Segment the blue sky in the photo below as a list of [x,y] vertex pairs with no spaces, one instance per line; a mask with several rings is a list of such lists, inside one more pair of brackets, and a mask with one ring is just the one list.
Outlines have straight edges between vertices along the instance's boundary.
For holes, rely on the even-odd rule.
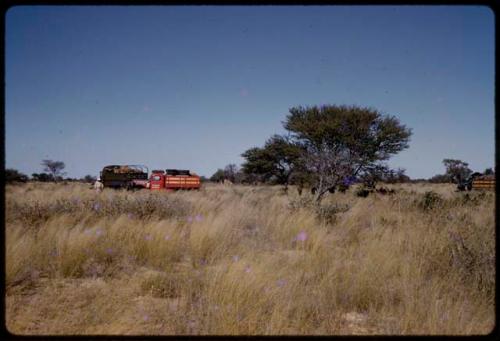
[[284,133],[282,125],[289,108],[297,105],[334,104],[352,104],[371,107],[398,118],[413,131],[410,147],[391,159],[391,166],[405,168],[412,178],[429,177],[444,171],[442,163],[443,158],[457,158],[468,162],[473,170],[481,171],[494,165],[494,14],[489,8],[476,6],[310,6],[283,7],[157,6],[96,7],[69,6],[20,6],[9,9],[6,16],[6,166],[29,174],[42,171],[41,159],[64,160],[68,176],[97,175],[106,164],[145,164],[151,169],[182,168],[207,176],[230,163],[242,164],[241,153],[254,146],[261,146],[273,133]]

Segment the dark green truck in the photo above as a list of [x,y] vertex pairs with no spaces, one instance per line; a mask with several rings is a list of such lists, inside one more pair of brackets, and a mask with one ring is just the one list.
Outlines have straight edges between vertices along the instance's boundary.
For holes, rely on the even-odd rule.
[[103,183],[104,188],[123,188],[127,189],[142,188],[146,188],[148,183],[148,168],[143,165],[109,165],[104,167],[100,173],[101,182]]

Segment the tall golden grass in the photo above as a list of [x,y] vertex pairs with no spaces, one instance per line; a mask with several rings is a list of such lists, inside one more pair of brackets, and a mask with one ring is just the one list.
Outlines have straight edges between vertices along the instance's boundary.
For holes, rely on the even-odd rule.
[[6,187],[6,320],[9,331],[15,334],[243,334],[247,335],[326,334],[488,334],[494,326],[495,231],[494,192],[455,193],[453,185],[397,185],[395,195],[371,195],[366,198],[355,197],[354,190],[330,195],[318,210],[307,195],[299,197],[293,187],[287,195],[278,187],[256,187],[207,185],[198,192],[154,193],[145,190],[136,192],[106,190],[97,194],[84,184],[29,184]]

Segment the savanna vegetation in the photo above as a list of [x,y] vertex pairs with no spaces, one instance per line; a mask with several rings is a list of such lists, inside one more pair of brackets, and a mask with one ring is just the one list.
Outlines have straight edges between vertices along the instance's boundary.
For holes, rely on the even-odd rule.
[[487,334],[494,328],[495,266],[495,195],[490,192],[458,193],[453,184],[402,184],[386,185],[396,190],[392,195],[373,194],[365,198],[356,195],[357,185],[353,185],[344,193],[326,194],[319,205],[308,191],[299,196],[293,185],[286,194],[280,186],[205,185],[198,192],[153,193],[146,190],[134,192],[107,190],[98,194],[82,183],[50,183],[30,182],[6,186],[5,224],[6,250],[6,323],[9,331],[16,334],[161,334],[454,334]]

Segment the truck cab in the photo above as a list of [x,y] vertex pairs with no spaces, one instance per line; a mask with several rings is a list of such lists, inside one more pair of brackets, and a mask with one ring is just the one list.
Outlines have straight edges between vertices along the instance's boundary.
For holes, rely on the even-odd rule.
[[160,190],[165,188],[165,172],[162,170],[153,170],[150,177],[149,182],[149,189],[152,190]]

